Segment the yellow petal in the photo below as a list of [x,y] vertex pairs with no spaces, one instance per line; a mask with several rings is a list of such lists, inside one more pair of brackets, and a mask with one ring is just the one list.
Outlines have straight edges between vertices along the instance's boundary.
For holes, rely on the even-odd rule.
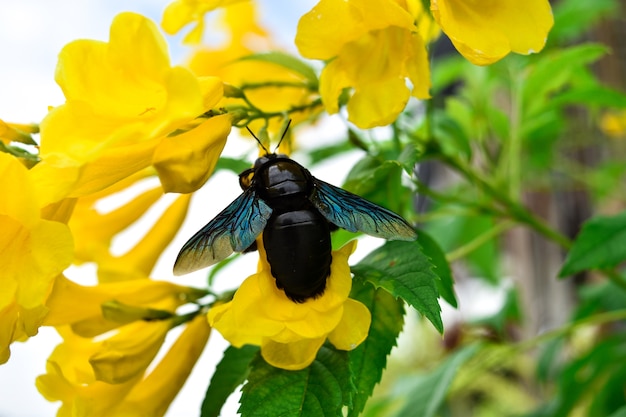
[[[19,314],[19,308],[16,302],[7,302],[0,309],[0,364],[6,363],[10,356],[10,351],[9,347],[12,342],[17,339],[16,337],[16,331]],[[0,296],[2,296],[1,292]]]
[[295,42],[301,55],[308,58],[326,60],[338,55],[342,47],[347,43],[360,39],[368,32],[392,26],[413,30],[413,17],[395,2],[387,0],[380,0],[376,2],[364,1],[351,1],[322,0],[299,20]]
[[138,195],[126,204],[105,214],[101,214],[94,206],[97,202],[90,199],[80,199],[69,224],[75,238],[76,246],[76,259],[81,262],[98,261],[102,259],[102,254],[108,255],[109,248],[113,237],[135,222],[163,195],[161,189],[157,186]]
[[153,162],[158,174],[165,192],[191,193],[203,185],[212,173],[222,151],[231,128],[231,118],[229,114],[210,118],[195,128],[185,133],[174,136],[166,137],[156,149],[154,153]]
[[30,172],[14,157],[4,152],[0,152],[0,183],[2,186],[3,198],[0,199],[0,215],[7,215],[23,224],[27,227],[37,221],[39,214],[34,186],[28,177]]
[[221,79],[217,77],[213,76],[203,76],[198,78],[202,92],[204,107],[208,109],[212,108],[217,106],[219,102],[223,99],[224,93],[224,85]]
[[553,18],[549,2],[545,0],[534,0],[522,2],[515,0],[495,0],[476,2],[465,0],[432,0],[431,5],[433,16],[461,54],[471,62],[478,65],[488,65],[500,59],[512,51],[521,54],[528,54],[540,51],[544,47],[548,33],[553,25]]
[[0,287],[0,312],[3,324],[0,328],[0,361],[7,361],[9,352],[8,347],[12,341],[35,335],[47,310],[44,304],[49,293],[55,276],[71,263],[73,251],[72,238],[66,225],[55,221],[42,220],[29,173],[23,165],[10,155],[2,153],[0,157],[0,188],[9,198],[0,199],[0,263],[3,269],[2,281]]
[[[163,71],[169,67],[169,58],[167,54],[167,45],[154,23],[139,14],[127,12],[116,15],[111,25],[109,43],[87,40],[79,40],[69,43],[61,51],[55,77],[57,82],[62,87],[66,99],[90,102],[95,101],[97,107],[103,106],[120,115],[139,114],[147,108],[156,107],[166,99],[162,88],[159,84],[159,80],[163,75]],[[116,72],[116,68],[124,68],[124,73]],[[81,56],[88,58],[81,61],[75,59]],[[115,98],[126,100],[114,103]]]
[[[202,22],[206,13],[220,7],[225,7],[239,2],[243,0],[175,0],[169,4],[164,12],[161,25],[165,32],[172,35],[176,33],[189,23],[195,22],[199,23]],[[193,36],[198,36],[202,34],[200,30],[200,33]],[[198,30],[196,28],[191,31]]]
[[406,0],[406,7],[409,13],[414,17],[416,26],[417,26],[419,36],[426,45],[434,41],[439,37],[441,30],[433,18],[429,10],[425,10],[423,0]]
[[314,360],[319,349],[325,341],[325,337],[315,339],[302,339],[296,342],[290,343],[279,343],[272,340],[265,340],[261,346],[261,354],[265,361],[272,366],[288,370],[300,370],[310,365]]
[[404,108],[408,100],[410,93],[406,85],[405,80],[396,78],[377,83],[372,83],[362,87],[354,93],[349,102],[347,107],[349,116],[348,119],[357,126],[363,129],[387,125],[393,122]]
[[100,263],[98,273],[102,282],[118,281],[120,277],[137,275],[138,276],[148,276],[164,250],[171,242],[185,219],[189,207],[190,195],[182,195],[173,202],[165,211],[150,230],[146,234],[135,246],[122,256],[111,258]]
[[[146,279],[100,284],[93,286],[81,286],[61,275],[56,278],[51,294],[46,304],[50,311],[45,320],[45,324],[51,326],[58,326],[77,322],[102,316],[101,305],[105,302],[115,300],[130,305],[151,307],[156,308],[164,301],[170,302],[173,308],[202,296],[203,292],[195,289],[181,286],[165,281],[157,281]],[[74,302],[81,299],[80,303]]]
[[421,37],[408,30],[396,27],[391,27],[369,32],[357,40],[348,43],[342,48],[338,57],[326,66],[321,75],[320,82],[320,92],[327,110],[331,113],[337,111],[337,98],[345,87],[352,87],[354,92],[348,103],[349,120],[362,128],[368,128],[390,124],[394,121],[405,106],[411,94],[405,78],[409,77],[413,85],[413,96],[420,98],[428,98],[430,85],[427,53]]
[[232,310],[232,302],[215,306],[209,310],[208,319],[209,324],[219,331],[221,335],[235,347],[241,347],[247,344],[260,345],[262,341],[262,335],[257,333],[249,333],[242,331],[235,320]]
[[62,400],[62,405],[57,415],[81,417],[106,416],[112,415],[111,410],[116,407],[136,383],[139,377],[122,384],[110,384],[95,380],[93,370],[86,359],[100,346],[91,340],[78,337],[65,329],[59,329],[65,341],[57,346],[48,360],[46,367],[46,374],[38,377],[36,383],[38,390],[50,401]]
[[186,381],[193,367],[203,351],[210,334],[210,328],[204,316],[197,316],[187,325],[183,332],[154,369],[147,377],[138,383],[124,400],[120,407],[116,412],[120,415],[129,416],[139,416],[154,417],[164,415],[168,407]]
[[193,13],[194,11],[191,3],[183,0],[175,0],[168,5],[164,11],[161,23],[161,26],[165,32],[171,35],[175,34],[187,24],[193,20]]
[[133,378],[141,375],[152,361],[158,352],[171,325],[168,321],[158,321],[156,322],[137,322],[126,325],[119,329],[119,333],[102,342],[101,347],[88,359],[93,369],[97,380],[113,384],[126,382]]
[[207,88],[188,70],[181,67],[170,67],[165,41],[154,24],[142,16],[132,13],[122,13],[113,20],[109,43],[85,40],[70,43],[61,52],[57,69],[57,79],[68,101],[50,112],[41,124],[41,154],[43,161],[34,168],[45,195],[42,199],[46,205],[66,197],[81,196],[99,191],[151,164],[154,150],[165,135],[186,126],[207,110],[204,103],[217,100],[213,97],[207,97]]
[[[142,142],[124,147],[110,150],[103,150],[93,162],[73,160],[60,153],[49,154],[30,171],[40,191],[39,200],[41,205],[47,205],[68,197],[80,197],[100,191],[150,165],[155,146],[161,141],[156,139],[151,141]],[[93,153],[93,150],[87,152]]]
[[352,350],[364,341],[367,337],[371,321],[371,315],[369,310],[361,303],[355,300],[348,299],[344,305],[343,314],[341,321],[336,327],[328,336],[329,341],[338,349],[345,350]]

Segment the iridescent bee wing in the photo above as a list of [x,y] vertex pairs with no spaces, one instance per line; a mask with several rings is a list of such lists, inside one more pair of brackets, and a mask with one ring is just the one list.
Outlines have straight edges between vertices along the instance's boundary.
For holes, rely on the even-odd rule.
[[177,257],[174,267],[174,275],[181,275],[210,266],[226,258],[235,251],[241,252],[250,246],[264,229],[273,210],[264,201],[257,196],[255,190],[250,187],[185,243]]
[[314,190],[309,199],[328,221],[342,228],[352,232],[361,232],[373,236],[391,240],[402,240],[411,241],[417,238],[416,231],[402,217],[391,211],[375,204],[347,191],[320,180],[314,178]]

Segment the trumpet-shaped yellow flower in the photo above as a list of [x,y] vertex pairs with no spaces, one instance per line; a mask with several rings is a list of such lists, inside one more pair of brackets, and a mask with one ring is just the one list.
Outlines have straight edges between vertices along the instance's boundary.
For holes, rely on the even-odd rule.
[[47,363],[47,373],[38,377],[36,383],[38,389],[49,401],[63,401],[57,415],[61,417],[140,416],[154,417],[163,415],[189,374],[208,340],[210,329],[204,317],[197,315],[186,327],[174,344],[151,372],[145,372],[159,349],[171,324],[170,321],[138,322],[127,325],[111,338],[101,341],[77,336],[66,328],[59,329],[65,341],[54,350]]
[[[314,8],[300,19],[295,43],[303,57],[330,61],[323,70],[320,79],[320,92],[327,111],[332,114],[339,110],[338,100],[345,88],[354,90],[347,105],[350,121],[362,128],[385,125],[392,122],[404,108],[411,95],[417,98],[429,98],[430,76],[425,43],[415,24],[416,18],[411,13],[404,2],[389,0],[373,2],[369,0],[321,0]],[[413,87],[408,87],[407,80],[411,83]]]
[[[157,154],[158,174],[163,177],[167,191],[187,191],[197,188],[207,176],[208,167],[198,163],[198,155],[206,156],[208,160],[216,159],[216,153],[209,150],[221,149],[228,133],[224,118],[195,119],[218,103],[222,98],[223,90],[221,81],[216,78],[198,78],[184,68],[170,65],[166,44],[155,24],[142,16],[131,13],[122,13],[115,18],[111,26],[109,42],[78,40],[66,45],[60,53],[56,73],[56,81],[61,87],[66,98],[65,104],[52,109],[41,125],[41,162],[32,170],[40,185],[41,202],[48,204],[66,197],[83,196],[103,189],[150,165]],[[177,177],[183,156],[179,153],[173,156],[172,163],[175,167],[168,167],[168,160],[158,148],[162,146],[169,150],[176,146],[185,150],[189,167],[183,178]],[[164,140],[171,132],[189,129],[186,134],[173,136]]]
[[355,248],[357,242],[350,242],[338,251],[334,251],[331,268],[325,292],[320,296],[302,303],[295,303],[286,297],[283,291],[276,287],[276,282],[270,272],[270,267],[266,260],[264,250],[260,248],[259,271],[246,279],[236,293],[232,301],[212,308],[209,312],[209,323],[223,335],[229,342],[238,347],[248,344],[260,345],[262,355],[267,362],[274,366],[290,370],[302,369],[313,361],[318,350],[327,338],[339,349],[349,350],[359,345],[367,336],[371,319],[370,311],[361,303],[348,298],[351,287],[351,277],[348,258]]
[[544,47],[548,33],[553,25],[553,18],[550,5],[548,0],[532,0],[528,1],[506,0],[475,1],[469,0],[431,0],[431,9],[434,17],[442,29],[451,40],[459,52],[472,63],[479,65],[487,65],[497,61],[511,52],[522,54],[527,54],[538,52]]
[[[48,360],[47,373],[38,378],[37,385],[41,393],[51,401],[63,401],[58,416],[105,416],[114,415],[143,416],[162,415],[188,375],[208,339],[209,327],[205,317],[200,315],[190,322],[178,340],[157,366],[149,374],[145,373],[161,348],[166,335],[173,325],[175,311],[180,305],[196,300],[205,295],[204,291],[148,279],[140,279],[122,282],[99,284],[91,287],[79,285],[60,275],[56,281],[47,303],[50,310],[44,324],[57,327],[64,340],[54,351]],[[147,402],[148,392],[159,396],[158,401]],[[136,413],[142,407],[151,412]],[[170,381],[160,379],[170,377]]]
[[42,324],[55,327],[69,325],[78,333],[84,336],[94,336],[129,322],[122,317],[116,317],[117,321],[107,320],[103,315],[103,304],[113,301],[128,305],[146,308],[161,308],[166,305],[166,311],[172,311],[180,305],[196,300],[204,295],[203,291],[166,282],[147,279],[138,279],[119,282],[105,283],[94,286],[83,286],[73,282],[60,274],[56,279],[46,305],[50,311]]
[[157,365],[144,379],[134,386],[128,395],[115,411],[115,415],[129,417],[158,417],[164,415],[169,405],[182,387],[203,350],[210,334],[210,327],[205,316],[199,315],[188,324],[183,332]]
[[[228,40],[224,44],[217,47],[204,47],[196,50],[190,60],[189,66],[197,75],[216,75],[226,83],[238,87],[244,87],[247,100],[256,107],[266,112],[280,112],[310,103],[318,97],[315,88],[304,75],[273,62],[246,58],[253,54],[282,49],[274,43],[270,35],[258,22],[257,11],[253,2],[241,2],[224,8],[220,21],[225,36]],[[311,111],[291,113],[292,125],[311,116]],[[227,99],[225,106],[244,104],[239,97]],[[269,131],[277,131],[280,123],[272,120]],[[260,122],[256,128],[260,128]],[[255,129],[255,123],[251,129]]]
[[30,173],[16,158],[4,153],[0,153],[0,188],[2,192],[0,204],[0,263],[2,270],[0,277],[0,363],[6,362],[10,356],[9,345],[15,340],[24,339],[35,334],[48,310],[44,305],[50,291],[54,278],[71,263],[73,251],[73,242],[68,228],[64,223],[42,219]]

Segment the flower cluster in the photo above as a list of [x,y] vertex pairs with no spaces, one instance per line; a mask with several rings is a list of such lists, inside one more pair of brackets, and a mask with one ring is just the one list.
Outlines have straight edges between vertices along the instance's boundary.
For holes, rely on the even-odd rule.
[[[38,379],[38,388],[50,401],[63,401],[58,415],[162,415],[184,382],[208,339],[210,328],[203,313],[188,317],[176,315],[179,306],[201,299],[207,292],[152,279],[151,273],[157,261],[178,230],[187,213],[190,195],[210,177],[232,126],[230,115],[202,116],[222,102],[223,84],[218,77],[198,77],[186,68],[170,65],[166,43],[155,24],[139,14],[121,13],[112,22],[109,41],[78,40],[67,45],[60,53],[55,77],[66,98],[65,104],[52,108],[40,125],[41,141],[37,158],[24,158],[25,152],[11,144],[19,142],[32,146],[32,127],[1,122],[0,133],[5,153],[0,153],[0,168],[5,198],[0,202],[1,242],[3,262],[0,339],[0,362],[9,360],[11,342],[34,336],[41,325],[54,326],[64,339],[49,358],[47,373]],[[112,240],[139,220],[167,192],[186,193],[174,198],[143,238],[125,253],[115,256],[111,251]],[[66,278],[63,271],[71,264],[92,263],[97,266],[98,285],[83,287]],[[104,212],[100,203],[138,186],[145,189],[147,184],[154,184],[123,205]],[[167,332],[180,325],[185,328],[172,347],[151,371],[146,371],[163,345]]]
[[[320,93],[327,112],[331,114],[338,112],[346,89],[351,91],[347,107],[349,120],[359,127],[364,128],[387,125],[394,121],[405,106],[410,96],[420,99],[429,98],[430,76],[426,45],[438,35],[430,14],[423,9],[419,0],[386,0],[382,1],[360,0],[322,0],[300,19],[295,43],[303,57],[328,61],[320,77]],[[473,63],[483,65],[493,63],[512,51],[527,54],[541,50],[553,21],[549,3],[545,0],[522,2],[511,0],[485,3],[462,0],[431,0],[432,16],[443,31],[450,37],[460,53]]]

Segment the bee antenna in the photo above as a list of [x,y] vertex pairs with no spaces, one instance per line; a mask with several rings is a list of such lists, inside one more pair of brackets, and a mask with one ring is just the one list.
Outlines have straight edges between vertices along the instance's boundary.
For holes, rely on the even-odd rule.
[[289,119],[286,125],[280,140],[276,146],[274,153],[278,149],[284,138],[285,137],[290,125],[292,120],[290,119]]
[[271,153],[265,148],[265,147],[259,139],[252,131],[247,125],[246,128],[251,135],[252,135],[259,145],[265,152],[267,154]]

